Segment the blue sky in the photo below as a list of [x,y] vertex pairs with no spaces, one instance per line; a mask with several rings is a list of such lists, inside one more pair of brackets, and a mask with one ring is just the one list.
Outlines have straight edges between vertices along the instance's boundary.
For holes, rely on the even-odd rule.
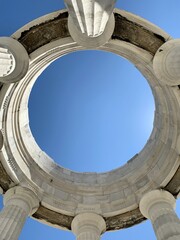
[[[67,55],[58,60],[48,67],[36,82],[31,95],[29,103],[30,126],[34,136],[40,147],[50,155],[58,164],[76,171],[94,171],[101,172],[110,170],[122,165],[142,149],[151,133],[154,114],[154,103],[151,91],[146,81],[132,64],[126,60],[115,55],[99,51],[82,51]],[[47,0],[43,1],[25,0],[1,1],[0,14],[0,36],[9,36],[19,28],[30,21],[45,14],[64,8],[63,1],[57,0]],[[155,0],[138,1],[130,0],[118,0],[116,6],[145,18],[159,26],[175,38],[180,37],[180,0],[169,1]],[[28,219],[19,240],[38,239],[36,240],[57,239],[75,239],[71,232],[61,231],[47,226],[30,219]],[[156,240],[150,223],[147,221],[144,223],[128,229],[104,234],[102,238],[104,240],[118,239],[149,240]],[[180,216],[180,201],[178,201],[177,211]],[[67,67],[71,65],[71,72]]]

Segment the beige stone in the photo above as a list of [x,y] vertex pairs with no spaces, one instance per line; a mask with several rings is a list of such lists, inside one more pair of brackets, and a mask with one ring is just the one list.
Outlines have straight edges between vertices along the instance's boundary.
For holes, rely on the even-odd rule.
[[39,200],[35,193],[31,190],[26,188],[20,187],[14,187],[9,190],[5,193],[4,200],[4,207],[1,213],[0,214],[0,238],[4,240],[18,240],[19,236],[27,217],[32,214],[38,209],[39,205]]
[[153,66],[155,73],[160,81],[163,83],[171,86],[178,85],[180,84],[180,67],[179,69],[180,63],[180,39],[175,39],[168,41],[160,47],[154,57],[153,64]]
[[20,81],[26,74],[28,70],[29,66],[29,57],[26,50],[21,43],[14,39],[9,37],[0,37],[0,82],[7,83],[12,83]]
[[72,230],[75,235],[77,240],[98,240],[100,239],[100,235],[106,230],[106,225],[104,220],[100,215],[93,213],[81,213],[74,218],[72,222]]
[[144,195],[140,202],[140,209],[142,214],[147,218],[151,220],[154,230],[156,234],[157,240],[175,240],[180,239],[180,222],[174,210],[175,206],[175,199],[169,192],[161,190],[154,190]]
[[81,1],[75,0],[65,0],[69,13],[68,26],[71,36],[79,45],[91,48],[99,47],[107,42],[111,37],[114,30],[115,24],[114,16],[113,15],[113,11],[116,0],[88,0],[90,1],[82,0]]

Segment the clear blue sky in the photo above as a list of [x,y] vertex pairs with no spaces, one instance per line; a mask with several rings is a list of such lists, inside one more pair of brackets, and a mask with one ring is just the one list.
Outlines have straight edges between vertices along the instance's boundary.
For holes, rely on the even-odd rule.
[[[98,172],[107,171],[120,166],[142,149],[151,133],[154,114],[154,105],[152,93],[146,81],[132,64],[126,60],[112,54],[98,51],[83,51],[64,56],[55,62],[40,76],[35,85],[31,95],[29,104],[30,124],[33,134],[40,147],[50,155],[58,164],[76,171],[96,171]],[[30,21],[45,14],[64,8],[63,1],[57,0],[47,0],[43,1],[27,0],[21,0],[5,1],[1,0],[0,9],[0,36],[9,36],[18,29]],[[180,37],[180,1],[176,0],[172,1],[168,0],[145,0],[118,0],[116,6],[119,8],[129,11],[147,19],[159,26],[175,38]],[[19,239],[51,240],[60,239],[67,240],[75,239],[72,233],[58,230],[39,223],[33,220],[29,219]],[[128,239],[139,240],[156,240],[150,223],[147,221],[144,223],[128,229],[104,234],[102,238],[104,240]],[[180,216],[180,200],[178,203],[178,213]],[[71,71],[68,70],[68,66],[71,66]]]

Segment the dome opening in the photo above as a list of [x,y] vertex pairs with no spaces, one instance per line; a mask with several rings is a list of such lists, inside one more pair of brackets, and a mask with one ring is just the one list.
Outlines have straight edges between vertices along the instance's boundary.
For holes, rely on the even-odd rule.
[[41,149],[54,159],[54,161],[63,167],[79,172],[105,172],[119,167],[123,165],[143,148],[147,141],[153,128],[154,112],[155,107],[152,93],[147,81],[135,67],[126,60],[114,54],[101,51],[92,51],[80,51],[69,54],[60,58],[50,65],[41,75],[36,82],[31,92],[29,103],[29,114],[31,131]]

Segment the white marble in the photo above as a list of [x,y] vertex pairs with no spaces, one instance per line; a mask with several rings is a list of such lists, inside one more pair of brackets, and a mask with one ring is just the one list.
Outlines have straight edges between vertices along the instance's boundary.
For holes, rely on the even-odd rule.
[[1,213],[0,214],[0,239],[5,240],[17,240],[23,227],[27,217],[32,214],[37,210],[39,205],[39,201],[37,197],[34,192],[26,188],[20,187],[14,187],[7,191],[4,196],[4,207]]
[[12,53],[6,48],[0,47],[0,77],[2,77],[6,76],[10,74],[14,71],[16,64],[15,58],[14,57]]
[[169,192],[161,190],[154,190],[144,195],[140,202],[140,210],[143,215],[147,218],[151,220],[157,239],[158,240],[179,240],[180,238],[180,221],[174,210],[175,206],[175,198]]
[[0,82],[7,83],[12,83],[20,81],[26,74],[28,70],[29,66],[29,58],[28,54],[26,50],[22,44],[16,40],[10,37],[0,37]]
[[168,41],[159,48],[154,57],[153,62],[153,66],[155,73],[160,81],[163,83],[171,86],[178,85],[180,84],[180,39],[173,39]]
[[88,0],[90,1],[84,0],[65,0],[69,13],[76,27],[84,34],[85,34],[90,37],[95,37],[101,35],[104,31],[108,21],[113,11],[116,0]]
[[[96,46],[100,46],[104,44],[108,41],[112,34],[114,29],[114,22],[113,11],[116,0],[88,0],[90,1],[84,0],[65,0],[65,3],[68,9],[69,15],[69,30],[71,35],[73,39],[82,45],[93,47]],[[101,35],[104,37],[99,37]]]
[[106,230],[106,225],[105,221],[102,216],[99,215],[94,213],[81,213],[74,218],[72,222],[72,230],[75,235],[77,240],[98,240],[100,239],[100,235]]

